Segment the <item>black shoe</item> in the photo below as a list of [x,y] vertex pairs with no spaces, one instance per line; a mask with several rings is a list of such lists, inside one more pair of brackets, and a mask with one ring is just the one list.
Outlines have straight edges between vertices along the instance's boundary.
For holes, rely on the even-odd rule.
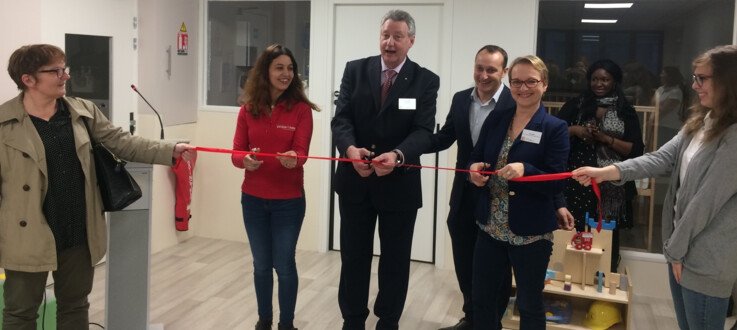
[[278,330],[299,330],[293,326],[293,323],[284,324],[280,322],[278,325]]
[[473,324],[468,320],[465,317],[460,319],[458,323],[452,326],[448,327],[441,328],[438,330],[469,330],[473,329]]
[[259,319],[256,324],[255,326],[255,330],[271,330],[272,324],[272,319]]

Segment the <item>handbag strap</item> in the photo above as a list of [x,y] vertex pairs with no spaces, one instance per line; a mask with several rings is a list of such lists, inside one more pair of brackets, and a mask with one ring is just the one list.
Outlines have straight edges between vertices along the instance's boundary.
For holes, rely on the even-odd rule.
[[88,133],[88,135],[92,145],[95,145],[96,143],[96,142],[94,138],[92,133],[91,132],[89,125],[86,119],[82,118],[82,120],[85,126]]

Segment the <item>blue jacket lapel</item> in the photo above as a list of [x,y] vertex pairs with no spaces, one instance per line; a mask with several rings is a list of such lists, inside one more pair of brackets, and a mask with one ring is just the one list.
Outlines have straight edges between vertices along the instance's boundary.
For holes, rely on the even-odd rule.
[[[526,130],[531,130],[535,131],[542,132],[542,123],[543,119],[546,114],[546,110],[542,103],[536,112],[530,120],[525,127],[523,131]],[[521,142],[522,132],[515,140],[511,148],[510,147],[510,152],[517,145]]]
[[467,145],[473,146],[473,141],[471,136],[470,119],[470,114],[471,108],[472,98],[471,94],[474,88],[468,90],[467,97],[462,98],[462,102],[459,102],[456,120],[461,124],[456,126],[462,130],[457,133],[457,137],[462,138],[466,140]]

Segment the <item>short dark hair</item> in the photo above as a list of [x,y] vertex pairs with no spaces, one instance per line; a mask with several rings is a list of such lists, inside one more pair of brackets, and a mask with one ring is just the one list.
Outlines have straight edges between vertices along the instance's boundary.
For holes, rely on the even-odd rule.
[[394,9],[386,13],[382,19],[381,23],[382,27],[386,21],[390,19],[397,22],[401,21],[406,23],[408,27],[408,32],[409,36],[414,37],[416,32],[416,28],[414,18],[407,12],[402,10]]
[[58,47],[50,44],[34,44],[23,46],[13,52],[10,57],[7,69],[11,78],[16,84],[18,89],[22,91],[26,91],[26,87],[22,80],[23,74],[29,74],[33,75],[43,66],[59,60],[66,61],[65,53]]
[[506,51],[502,48],[498,46],[494,45],[484,45],[486,46],[481,47],[476,54],[476,56],[483,51],[486,51],[491,54],[495,53],[499,53],[503,55],[503,67],[505,68],[507,67],[508,59],[508,55]]

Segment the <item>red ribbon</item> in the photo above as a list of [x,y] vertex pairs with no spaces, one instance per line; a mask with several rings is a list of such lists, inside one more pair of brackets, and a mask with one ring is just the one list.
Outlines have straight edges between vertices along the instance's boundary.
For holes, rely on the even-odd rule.
[[[563,173],[546,174],[525,176],[512,179],[509,181],[524,182],[537,182],[561,180],[572,177],[572,172],[561,172]],[[251,155],[263,157],[272,157],[283,156],[274,153],[270,153],[236,150],[219,148],[203,147],[195,147],[196,150],[205,152],[220,153],[239,155]],[[448,167],[443,167],[427,166],[411,164],[403,164],[402,167],[417,168],[422,168],[440,170],[448,170],[458,172],[472,173],[473,172],[486,175],[494,175],[498,171],[482,171],[466,169],[460,169]],[[370,160],[345,158],[299,155],[290,157],[309,159],[328,160],[344,162],[355,162],[367,164],[372,163],[380,164],[380,162]],[[598,183],[593,179],[591,179],[591,185],[594,193],[597,198],[598,219],[597,232],[600,232],[602,227],[602,218],[601,195]]]

